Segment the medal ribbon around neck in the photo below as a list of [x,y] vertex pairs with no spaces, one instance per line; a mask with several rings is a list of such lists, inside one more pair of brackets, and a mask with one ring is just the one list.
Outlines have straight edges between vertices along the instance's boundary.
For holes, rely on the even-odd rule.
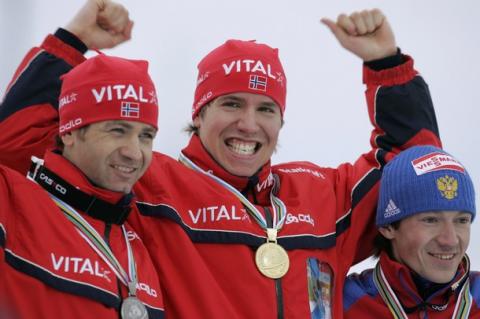
[[[385,303],[395,319],[408,319],[408,317],[404,311],[403,308],[394,292],[388,282],[379,263],[375,266],[373,277],[375,285]],[[470,291],[470,287],[468,277],[462,288],[457,299],[454,312],[451,319],[459,319],[468,318],[468,317],[472,303],[472,297]],[[466,258],[468,265],[469,263],[468,258]]]
[[[268,230],[268,225],[264,217],[256,207],[240,192],[235,188],[223,180],[216,176],[210,173],[205,171],[194,163],[191,160],[181,153],[180,152],[179,161],[189,168],[202,173],[208,176],[235,195],[242,203],[250,214],[264,230]],[[285,204],[277,197],[273,193],[271,190],[270,197],[273,208],[273,217],[272,228],[278,231],[282,228],[286,218],[286,214],[287,210]],[[272,190],[276,187],[274,186]],[[276,238],[273,240],[276,241]]]
[[49,194],[68,219],[76,226],[80,234],[85,240],[109,266],[116,275],[128,289],[129,293],[129,296],[136,296],[137,272],[136,264],[134,258],[133,253],[124,225],[121,225],[127,248],[128,256],[128,266],[129,274],[127,274],[116,258],[108,245],[96,230],[73,208],[69,205],[53,195]]

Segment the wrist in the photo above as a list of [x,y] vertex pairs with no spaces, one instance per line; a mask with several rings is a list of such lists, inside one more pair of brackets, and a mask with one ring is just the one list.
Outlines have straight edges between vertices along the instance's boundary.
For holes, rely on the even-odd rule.
[[56,37],[65,43],[76,49],[78,51],[83,54],[87,52],[88,51],[88,47],[87,46],[77,35],[70,31],[66,29],[62,28],[58,28],[54,35]]
[[396,50],[393,54],[386,56],[385,57],[364,62],[364,65],[371,69],[375,71],[378,71],[395,67],[404,63],[406,61],[401,53],[401,52],[400,48],[396,48]]

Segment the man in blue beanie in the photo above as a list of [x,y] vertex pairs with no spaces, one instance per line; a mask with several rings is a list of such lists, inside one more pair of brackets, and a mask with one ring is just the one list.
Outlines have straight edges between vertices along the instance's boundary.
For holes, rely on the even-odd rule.
[[379,260],[375,268],[367,270],[360,274],[350,275],[344,287],[344,310],[345,318],[444,318],[480,318],[480,273],[469,271],[469,260],[466,252],[470,238],[470,227],[476,213],[474,188],[471,178],[462,164],[452,156],[444,151],[432,146],[418,146],[406,150],[385,166],[380,186],[380,192],[376,218],[376,223],[380,233],[375,244]]

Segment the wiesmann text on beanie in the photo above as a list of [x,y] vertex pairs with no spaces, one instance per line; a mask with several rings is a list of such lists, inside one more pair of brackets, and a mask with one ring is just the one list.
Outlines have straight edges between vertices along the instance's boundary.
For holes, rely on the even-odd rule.
[[380,185],[379,202],[377,209],[376,222],[377,226],[384,226],[418,213],[430,211],[461,211],[471,213],[473,219],[476,213],[474,188],[471,178],[462,164],[452,156],[443,150],[432,146],[416,146],[402,152],[386,165],[383,171]]
[[278,50],[264,44],[259,44],[254,41],[228,40],[222,45],[212,51],[199,62],[198,67],[198,75],[194,101],[192,109],[192,119],[194,119],[202,107],[215,98],[222,95],[238,92],[242,92],[260,94],[270,97],[280,108],[282,117],[285,111],[286,95],[286,79],[283,68],[279,59]]
[[63,81],[59,101],[59,118],[60,122],[59,131],[60,135],[95,122],[111,120],[124,120],[142,122],[157,128],[158,112],[158,104],[154,85],[148,73],[148,62],[141,60],[132,60],[101,54],[87,60],[74,68],[62,77]]

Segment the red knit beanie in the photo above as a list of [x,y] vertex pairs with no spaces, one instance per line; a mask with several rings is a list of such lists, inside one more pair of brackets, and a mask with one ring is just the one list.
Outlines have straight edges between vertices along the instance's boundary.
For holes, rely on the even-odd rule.
[[130,60],[101,54],[87,60],[74,68],[62,77],[63,82],[59,102],[59,114],[60,124],[59,131],[61,135],[91,123],[110,120],[122,120],[142,122],[157,128],[158,108],[155,87],[148,73],[148,62],[141,60]]
[[202,59],[198,65],[198,75],[194,101],[192,111],[192,119],[194,119],[202,107],[210,101],[219,96],[236,92],[244,92],[264,95],[270,97],[280,108],[283,117],[286,99],[286,81],[285,74],[278,56],[278,49],[274,49],[264,44],[260,44],[253,41],[229,40],[222,45],[215,49]]

